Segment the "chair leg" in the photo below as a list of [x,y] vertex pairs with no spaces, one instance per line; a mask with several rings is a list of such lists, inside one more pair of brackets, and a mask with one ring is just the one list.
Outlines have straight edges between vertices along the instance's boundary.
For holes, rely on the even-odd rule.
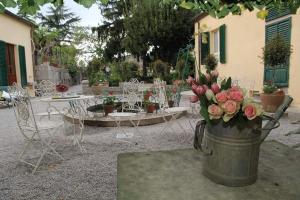
[[46,153],[46,151],[43,151],[40,157],[35,165],[34,170],[33,168],[32,174],[34,174],[40,165],[41,162],[43,158]]

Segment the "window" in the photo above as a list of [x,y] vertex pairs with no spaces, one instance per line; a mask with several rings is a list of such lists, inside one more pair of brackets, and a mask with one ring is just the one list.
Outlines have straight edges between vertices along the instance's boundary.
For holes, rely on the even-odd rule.
[[212,52],[219,61],[220,55],[220,39],[219,34],[219,30],[219,29],[212,32],[213,38],[213,52]]

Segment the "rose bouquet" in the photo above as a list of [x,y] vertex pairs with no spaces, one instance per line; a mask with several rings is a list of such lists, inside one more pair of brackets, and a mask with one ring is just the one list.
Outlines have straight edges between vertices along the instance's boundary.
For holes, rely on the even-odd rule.
[[222,120],[226,123],[235,119],[242,120],[252,120],[258,117],[262,117],[263,111],[261,105],[254,102],[253,99],[247,96],[247,91],[237,86],[232,86],[231,78],[225,79],[218,85],[217,80],[219,74],[216,69],[211,70],[210,68],[207,68],[206,74],[200,74],[200,77],[198,81],[191,77],[187,78],[187,82],[191,87],[195,95],[191,98],[191,102],[195,103],[200,101],[200,106],[201,108],[200,113],[204,118],[207,123],[209,123],[215,120]]

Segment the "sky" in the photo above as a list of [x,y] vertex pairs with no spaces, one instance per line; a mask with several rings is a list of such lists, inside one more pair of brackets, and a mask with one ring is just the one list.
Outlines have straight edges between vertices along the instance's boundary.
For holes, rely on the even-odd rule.
[[[64,0],[65,5],[70,11],[74,13],[81,18],[79,25],[84,26],[91,26],[89,27],[97,26],[103,19],[100,13],[100,8],[99,10],[98,5],[94,4],[93,6],[88,9],[76,3],[72,0]],[[48,5],[44,5],[41,9],[42,14],[46,14],[49,6],[49,4]],[[8,9],[11,11],[15,13],[17,13],[17,9]]]

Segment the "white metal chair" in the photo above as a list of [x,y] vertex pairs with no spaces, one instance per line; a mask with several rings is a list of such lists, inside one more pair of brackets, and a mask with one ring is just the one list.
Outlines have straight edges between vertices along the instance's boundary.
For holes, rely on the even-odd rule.
[[[56,85],[52,82],[49,80],[42,80],[41,82],[37,84],[36,91],[36,95],[39,97],[50,97],[54,96],[57,92],[56,91]],[[49,120],[52,114],[53,115],[60,115],[60,111],[58,111],[50,105],[50,103],[49,102],[47,108],[46,112],[41,112],[34,114],[37,116],[43,117],[44,116],[48,116]]]
[[121,126],[122,121],[126,120],[130,122],[135,129],[138,134],[139,132],[138,128],[140,121],[140,116],[139,118],[140,112],[141,114],[143,110],[142,108],[142,104],[144,83],[140,82],[136,79],[131,79],[129,82],[125,82],[123,88],[122,108],[122,112],[118,112],[110,113],[108,116],[115,121],[116,127],[116,133],[118,129],[120,133],[121,131],[121,135],[117,133],[117,138],[126,138],[134,136],[132,135],[134,134],[129,134],[124,131]]
[[[159,111],[162,115],[162,117],[164,121],[165,122],[161,131],[160,130],[160,134],[163,134],[167,129],[171,129],[173,133],[177,131],[172,126],[176,123],[178,125],[185,135],[187,135],[188,134],[183,126],[177,119],[182,113],[182,112],[186,112],[190,109],[187,107],[177,107],[169,108],[167,100],[166,91],[166,84],[164,81],[156,80],[154,83],[155,97],[157,102],[158,102],[160,109]],[[168,116],[170,117],[165,117]]]
[[83,145],[84,139],[84,121],[86,114],[85,109],[86,111],[85,107],[82,102],[78,101],[71,101],[70,103],[70,107],[66,112],[70,115],[72,119],[73,137],[73,141],[74,145],[78,145],[79,148],[82,153],[85,152],[86,152],[86,150]]
[[[11,97],[15,115],[17,122],[20,131],[24,137],[25,141],[25,146],[23,150],[19,155],[18,160],[33,167],[32,173],[35,173],[40,165],[42,160],[46,154],[51,154],[57,156],[63,160],[63,158],[55,149],[53,142],[54,136],[57,131],[63,126],[63,122],[55,122],[50,120],[42,121],[36,121],[33,111],[29,95],[28,95],[27,91],[22,88],[16,84],[12,86],[8,86],[8,90]],[[40,150],[39,158],[36,162],[32,162],[25,160],[26,153],[30,154],[29,147],[39,148],[37,149]]]

